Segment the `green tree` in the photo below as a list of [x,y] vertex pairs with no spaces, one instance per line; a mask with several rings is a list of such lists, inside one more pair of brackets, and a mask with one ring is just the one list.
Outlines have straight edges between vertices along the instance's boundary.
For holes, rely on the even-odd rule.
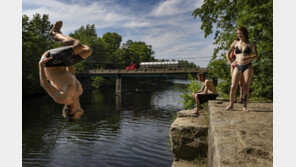
[[70,33],[69,36],[80,41],[82,43],[91,47],[93,52],[91,56],[89,57],[84,61],[78,62],[80,63],[75,64],[75,69],[77,70],[94,69],[98,68],[102,66],[101,62],[102,57],[104,57],[104,49],[101,48],[105,48],[104,47],[100,38],[98,38],[96,33],[95,26],[93,25],[85,25],[87,26],[82,26],[78,29],[73,32],[75,33]]
[[133,40],[128,40],[127,42],[122,44],[122,49],[129,49],[130,45],[135,42],[131,41]]
[[200,90],[202,86],[201,82],[197,82],[197,80],[189,74],[188,77],[189,84],[185,86],[187,87],[185,91],[184,90],[182,95],[181,95],[183,107],[185,109],[190,109],[194,108],[195,102],[192,97],[192,93],[195,92],[199,91]]
[[144,62],[155,61],[155,59],[152,55],[154,54],[154,52],[151,45],[147,45],[145,42],[137,41],[130,44],[129,49],[130,60],[135,62],[136,63]]
[[107,45],[108,49],[111,49],[109,50],[114,51],[119,48],[122,40],[122,37],[116,33],[112,33],[108,32],[104,34],[102,38],[102,39]]
[[82,26],[77,30],[74,31],[74,33],[71,33],[68,35],[75,39],[77,39],[82,43],[91,47],[92,47],[93,44],[95,44],[95,40],[97,39],[97,33],[96,35],[95,25],[89,25],[89,24],[85,26]]
[[22,17],[22,85],[23,95],[25,95],[37,93],[41,93],[43,90],[40,85],[38,71],[39,73],[38,64],[41,56],[45,51],[50,49],[56,45],[48,34],[49,29],[50,30],[51,26],[48,15],[35,14],[31,20],[30,20],[28,16],[24,15]]
[[192,62],[190,63],[186,60],[178,60],[180,65],[180,68],[197,68],[197,66],[193,63]]
[[[273,95],[273,34],[273,0],[262,0],[258,1],[250,0],[205,0],[202,6],[194,10],[193,14],[194,18],[200,17],[202,23],[201,28],[204,32],[206,37],[213,33],[214,33],[215,44],[218,46],[213,50],[213,55],[209,65],[210,74],[218,76],[220,66],[215,66],[217,63],[223,66],[222,71],[226,72],[227,75],[222,75],[218,77],[223,81],[227,81],[227,83],[221,82],[217,86],[221,88],[222,93],[228,94],[230,92],[225,88],[230,86],[230,82],[228,82],[230,75],[228,70],[224,70],[229,67],[226,63],[225,55],[227,50],[235,38],[236,38],[235,31],[239,26],[245,26],[249,32],[249,40],[255,43],[257,46],[259,58],[253,63],[254,67],[254,76],[251,85],[251,96],[262,97],[269,99],[272,99]],[[224,65],[221,61],[225,61]]]

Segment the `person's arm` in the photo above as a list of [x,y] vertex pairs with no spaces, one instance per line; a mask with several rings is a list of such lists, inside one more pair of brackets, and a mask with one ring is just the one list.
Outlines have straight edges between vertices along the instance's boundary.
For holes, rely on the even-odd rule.
[[251,43],[251,45],[250,43],[251,49],[253,56],[248,56],[245,58],[243,59],[246,60],[254,60],[258,58],[257,48],[255,44]]
[[231,60],[231,56],[233,56],[230,54],[233,54],[236,42],[235,40],[231,45],[230,49],[227,51],[226,55],[227,61],[228,59],[229,64],[232,64]]
[[208,90],[208,86],[209,82],[207,79],[205,82],[203,91],[202,91],[198,94],[207,94]]
[[227,51],[226,57],[229,64],[233,63],[232,62],[232,58],[233,60],[232,56],[233,52],[232,50],[230,54],[229,55]]
[[75,74],[75,70],[73,65],[69,65],[71,66],[68,66],[68,71],[71,72],[74,76]]
[[203,91],[201,90],[197,91],[193,92],[195,93],[199,93]]
[[41,85],[46,91],[53,99],[56,102],[62,104],[66,104],[70,103],[70,99],[68,95],[68,91],[62,92],[57,89],[47,82],[47,78],[44,69],[44,63],[45,63],[52,59],[52,57],[48,58],[47,59],[47,54],[48,56],[49,52],[45,52],[42,57],[40,61],[39,62],[39,69],[40,83]]

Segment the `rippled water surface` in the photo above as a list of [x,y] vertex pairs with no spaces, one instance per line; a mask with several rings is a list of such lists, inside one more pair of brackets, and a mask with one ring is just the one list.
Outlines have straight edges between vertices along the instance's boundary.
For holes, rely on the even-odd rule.
[[78,167],[82,166],[97,167],[122,167],[126,166],[131,167],[170,167],[173,160],[173,156],[170,149],[169,136],[169,129],[172,122],[172,115],[182,109],[180,96],[184,87],[185,82],[181,80],[172,80],[164,86],[151,85],[154,90],[145,91],[140,93],[130,93],[117,96],[112,89],[85,91],[81,99],[81,105],[85,112],[81,119],[72,124],[67,122],[61,115],[62,105],[56,104],[48,95],[34,97],[23,99],[23,147],[22,151],[23,157],[23,166],[65,166]]

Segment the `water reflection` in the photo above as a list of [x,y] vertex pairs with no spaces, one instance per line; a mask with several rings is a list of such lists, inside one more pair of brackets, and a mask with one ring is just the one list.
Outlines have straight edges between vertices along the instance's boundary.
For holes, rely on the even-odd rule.
[[184,88],[184,84],[166,84],[165,88],[157,86],[156,90],[137,93],[131,93],[116,95],[112,89],[96,90],[85,92],[81,98],[81,104],[85,112],[81,119],[72,124],[68,123],[61,115],[62,106],[55,103],[48,96],[31,98],[23,101],[23,166],[171,166],[173,157],[168,143],[169,137],[168,135],[171,122],[171,114],[181,109],[181,104],[178,103],[181,92]]
[[116,111],[120,111],[121,109],[121,99],[122,101],[121,96],[123,94],[120,93],[116,93]]

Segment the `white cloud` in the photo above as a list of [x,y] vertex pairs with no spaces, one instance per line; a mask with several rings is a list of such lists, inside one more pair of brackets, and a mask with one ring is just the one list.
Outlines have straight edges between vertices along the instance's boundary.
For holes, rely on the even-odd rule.
[[81,4],[69,4],[63,3],[53,0],[48,2],[42,1],[24,0],[23,3],[29,5],[34,5],[41,6],[33,9],[23,10],[23,14],[25,14],[31,17],[36,13],[45,14],[49,14],[50,21],[53,23],[58,20],[63,20],[64,23],[63,30],[66,34],[78,28],[82,25],[91,24],[95,24],[97,28],[105,28],[115,26],[122,22],[128,21],[130,17],[127,17],[121,13],[117,13],[116,10],[119,10],[115,7],[111,8],[102,2],[95,2],[89,5]]
[[[172,52],[168,52],[168,49],[165,50],[165,51],[158,55],[159,58],[164,59],[169,59],[184,60],[188,60],[189,62],[193,62],[201,67],[206,67],[208,63],[211,58],[213,51],[213,50],[215,46],[209,41],[206,41],[202,42],[202,44],[198,42],[196,43],[189,43],[186,45],[182,45],[172,48]],[[204,45],[202,46],[199,45]]]
[[200,4],[201,0],[195,1],[197,0],[167,0],[159,3],[159,4],[152,12],[153,16],[159,17],[164,16],[170,16],[182,13],[189,12],[193,12],[193,10],[200,6]]
[[137,22],[131,21],[133,22],[129,22],[123,25],[123,27],[128,28],[139,28],[148,26],[150,24],[147,22]]

